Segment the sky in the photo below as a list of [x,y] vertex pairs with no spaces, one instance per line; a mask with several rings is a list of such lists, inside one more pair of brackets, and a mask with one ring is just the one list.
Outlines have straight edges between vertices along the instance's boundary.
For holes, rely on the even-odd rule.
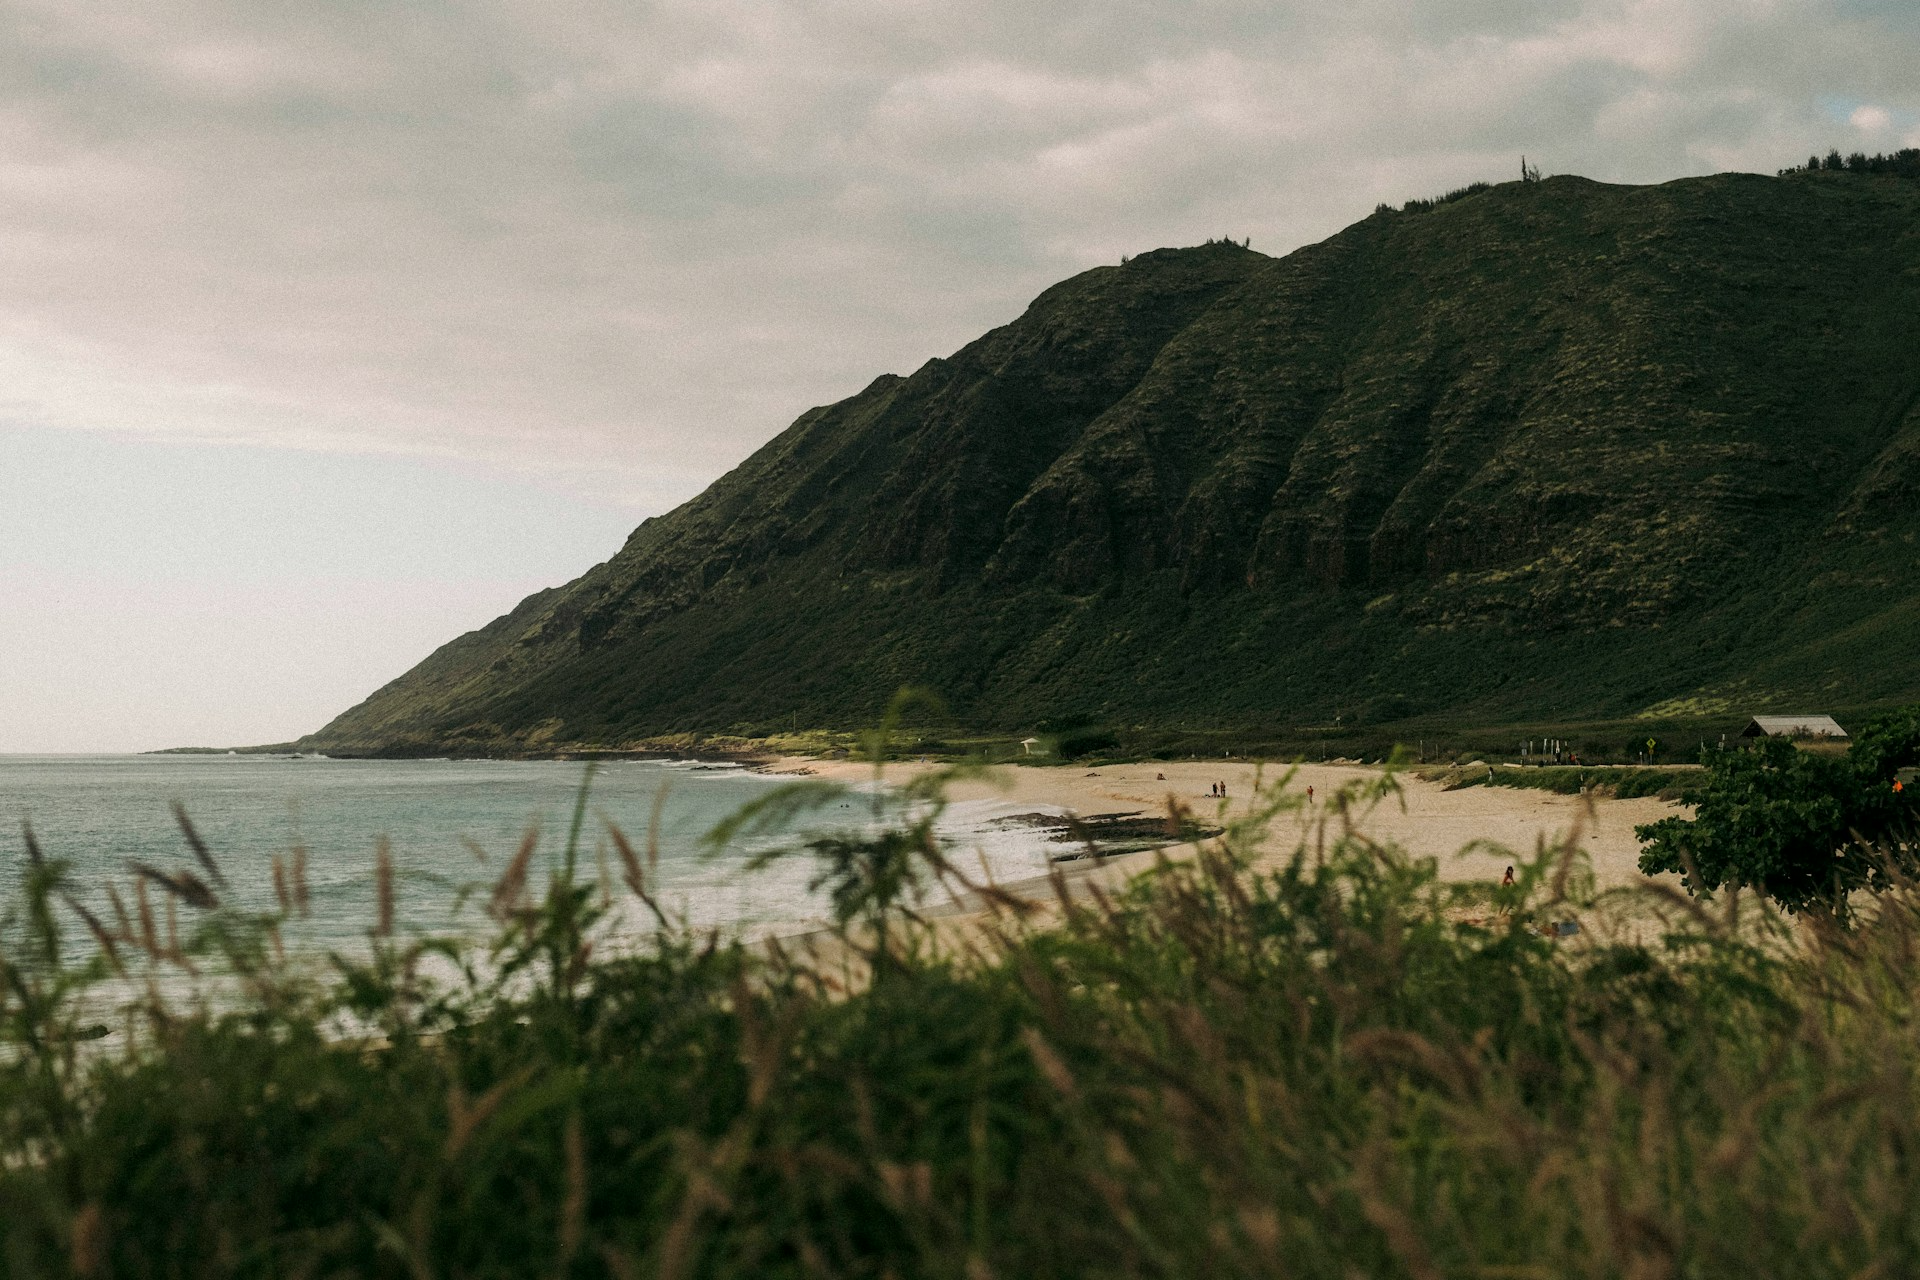
[[0,754],[277,742],[311,731],[452,638],[608,557],[637,522],[689,498],[805,411],[961,346],[1066,275],[1137,252],[1229,235],[1275,255],[1327,236],[1386,202],[1517,176],[1522,154],[1547,171],[1636,184],[1724,170],[1772,171],[1814,153],[1920,146],[1920,7],[1909,0],[1107,0],[722,0],[510,3],[155,0],[134,7],[0,0]]

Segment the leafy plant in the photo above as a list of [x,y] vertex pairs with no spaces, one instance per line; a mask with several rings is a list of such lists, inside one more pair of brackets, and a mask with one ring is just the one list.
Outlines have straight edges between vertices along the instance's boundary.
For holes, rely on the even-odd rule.
[[1693,818],[1670,817],[1635,829],[1645,846],[1638,863],[1647,874],[1682,873],[1690,893],[1711,893],[1725,884],[1758,889],[1791,911],[1817,910],[1845,918],[1850,894],[1860,888],[1882,890],[1916,869],[1915,809],[1893,785],[1898,770],[1920,759],[1920,708],[1910,708],[1877,718],[1858,733],[1844,758],[1800,751],[1788,740],[1769,737],[1746,749],[1703,751],[1706,778],[1686,797],[1697,807]]
[[[194,1276],[935,1277],[1384,1276],[1902,1275],[1919,1263],[1905,1159],[1920,1146],[1920,892],[1897,882],[1855,930],[1793,929],[1729,891],[1721,912],[1656,887],[1608,901],[1584,890],[1577,838],[1515,858],[1516,884],[1503,898],[1365,835],[1371,810],[1396,799],[1390,772],[1306,809],[1287,772],[1264,782],[1222,837],[1110,888],[1078,892],[1062,877],[1047,908],[1007,898],[969,933],[909,914],[908,874],[938,875],[937,848],[910,834],[855,855],[793,839],[837,888],[842,940],[886,959],[861,975],[800,939],[759,947],[691,933],[657,908],[641,946],[607,947],[602,899],[580,902],[576,860],[560,849],[541,889],[534,833],[488,895],[490,937],[406,939],[385,906],[369,924],[371,952],[312,972],[271,943],[305,898],[298,859],[285,864],[278,913],[209,929],[232,906],[196,850],[193,890],[176,870],[124,913],[98,913],[36,844],[0,940],[0,1254],[7,1275]],[[858,792],[869,818],[908,834],[943,797],[928,783],[908,805]],[[650,857],[610,826],[630,892],[651,906]],[[124,1016],[113,1037],[76,1040],[103,1006]],[[161,998],[190,962],[213,991]],[[772,806],[729,829],[783,835]],[[195,922],[176,947],[165,903]]]

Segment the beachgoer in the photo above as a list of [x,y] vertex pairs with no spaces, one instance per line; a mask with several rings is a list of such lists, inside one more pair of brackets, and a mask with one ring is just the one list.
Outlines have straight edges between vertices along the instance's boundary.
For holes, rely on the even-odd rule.
[[1506,869],[1501,883],[1503,888],[1513,886],[1515,882],[1514,869],[1510,864]]
[[1312,805],[1314,798],[1314,787],[1310,784],[1306,790],[1306,794],[1309,805]]

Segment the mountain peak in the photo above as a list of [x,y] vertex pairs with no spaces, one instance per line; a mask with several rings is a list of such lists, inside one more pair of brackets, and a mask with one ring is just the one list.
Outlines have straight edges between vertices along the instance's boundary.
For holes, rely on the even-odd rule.
[[1914,695],[1919,678],[1882,659],[1889,636],[1915,634],[1920,407],[1920,185],[1898,177],[1726,175],[1632,188],[1567,177],[1503,184],[1381,214],[1277,260],[1229,240],[1150,251],[1051,286],[1017,318],[950,355],[809,413],[693,501],[640,527],[613,559],[442,650],[308,741],[335,751],[624,742],[673,730],[860,723],[902,682],[934,685],[970,723],[1013,726],[1068,707],[1130,722],[1301,723],[1361,704],[1449,718],[1630,715],[1649,706],[1820,695],[1859,703]]

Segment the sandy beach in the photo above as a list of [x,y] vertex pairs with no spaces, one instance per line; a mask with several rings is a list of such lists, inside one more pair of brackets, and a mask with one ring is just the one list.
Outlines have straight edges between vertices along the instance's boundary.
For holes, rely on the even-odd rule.
[[[1416,855],[1438,858],[1443,875],[1451,879],[1497,879],[1514,854],[1527,854],[1576,834],[1590,858],[1598,888],[1620,887],[1641,880],[1634,826],[1686,811],[1682,806],[1655,798],[1589,799],[1509,787],[1474,787],[1451,791],[1404,773],[1397,777],[1400,793],[1355,816],[1356,825],[1372,838],[1397,844]],[[1200,820],[1246,813],[1260,767],[1244,761],[1174,761],[1100,766],[1002,766],[989,779],[961,781],[949,792],[954,801],[993,799],[1039,812],[1063,810],[1082,817],[1166,813],[1170,798],[1189,807]],[[1269,856],[1280,857],[1325,817],[1330,799],[1342,790],[1378,780],[1383,770],[1366,765],[1300,764],[1290,786],[1301,795],[1311,786],[1315,804],[1275,826]],[[871,779],[874,768],[863,762],[789,758],[770,765],[768,771],[850,782]],[[1089,864],[1063,864],[1075,878],[1112,882],[1151,862],[1152,854],[1113,859],[1098,870]],[[904,761],[887,765],[885,778],[898,783],[934,766]],[[1212,783],[1225,782],[1228,798],[1224,803],[1208,794]],[[1285,768],[1265,767],[1265,777],[1270,784]]]

